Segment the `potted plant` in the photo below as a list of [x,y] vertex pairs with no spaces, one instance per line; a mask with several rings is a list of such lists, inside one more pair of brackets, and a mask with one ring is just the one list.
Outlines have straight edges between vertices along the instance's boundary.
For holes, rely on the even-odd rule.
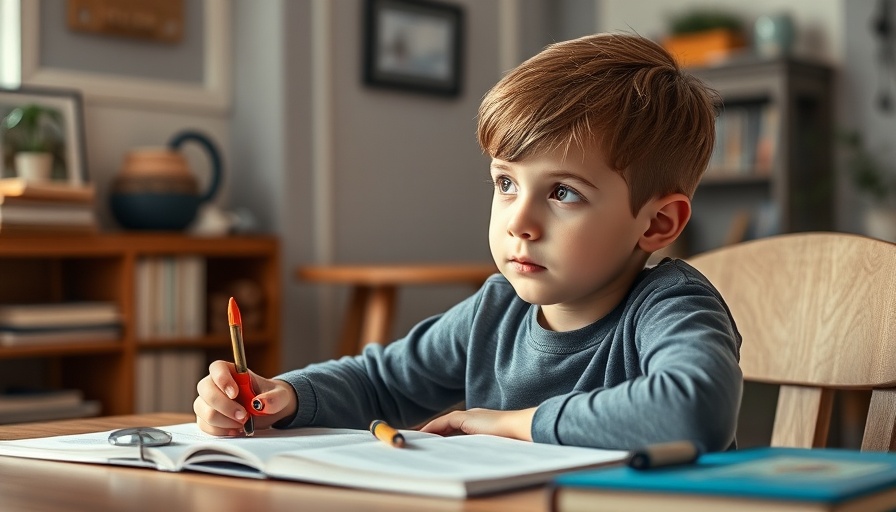
[[704,65],[715,59],[726,56],[735,50],[745,46],[743,23],[738,16],[721,10],[708,8],[696,8],[670,16],[668,23],[670,35],[663,40],[663,46],[674,56],[681,66],[695,66]]
[[62,117],[58,110],[35,104],[28,104],[11,110],[3,119],[0,125],[4,147],[4,154],[12,156],[13,161],[12,165],[19,177],[30,180],[49,180],[52,173],[55,155],[61,148],[63,138],[61,134]]
[[841,134],[841,142],[845,150],[844,158],[845,169],[849,174],[856,190],[869,201],[869,207],[866,211],[864,220],[866,233],[874,237],[896,242],[896,168],[887,166],[878,156],[867,149],[860,133],[855,130]]

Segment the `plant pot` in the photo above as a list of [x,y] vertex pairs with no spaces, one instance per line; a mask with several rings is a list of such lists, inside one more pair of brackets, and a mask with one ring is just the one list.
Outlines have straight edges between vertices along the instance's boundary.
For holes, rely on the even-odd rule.
[[728,29],[715,29],[697,33],[677,35],[668,37],[663,41],[663,45],[673,56],[681,67],[689,67],[706,65],[713,61],[725,58],[736,50],[745,46],[745,42],[741,33]]
[[27,181],[49,181],[51,177],[53,162],[53,154],[48,152],[19,152],[15,154],[15,167],[17,175],[21,178]]
[[896,208],[880,207],[875,207],[867,209],[864,217],[865,231],[868,236],[891,242],[896,242]]

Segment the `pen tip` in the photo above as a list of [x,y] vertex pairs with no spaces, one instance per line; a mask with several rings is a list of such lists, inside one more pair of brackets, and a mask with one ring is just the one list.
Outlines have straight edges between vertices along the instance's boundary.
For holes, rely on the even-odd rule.
[[239,309],[235,300],[233,297],[230,297],[228,305],[228,317],[229,325],[241,325],[241,317]]

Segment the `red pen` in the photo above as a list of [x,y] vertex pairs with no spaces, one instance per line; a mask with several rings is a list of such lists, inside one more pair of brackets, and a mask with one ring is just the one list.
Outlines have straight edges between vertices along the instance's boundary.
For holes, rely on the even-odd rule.
[[246,361],[242,332],[242,324],[240,312],[235,299],[231,297],[228,304],[228,318],[236,372],[235,379],[238,385],[238,393],[237,400],[247,411],[249,415],[243,427],[246,436],[254,436],[254,422],[253,415],[258,414],[261,402],[254,399],[256,395],[252,387],[251,380]]

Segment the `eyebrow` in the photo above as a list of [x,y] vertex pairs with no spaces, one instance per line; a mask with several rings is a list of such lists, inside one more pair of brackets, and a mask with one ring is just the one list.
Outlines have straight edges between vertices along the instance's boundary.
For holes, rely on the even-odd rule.
[[584,185],[595,189],[599,188],[588,180],[576,174],[567,171],[561,170],[557,170],[553,171],[548,171],[548,176],[559,180],[563,180],[563,179],[576,181]]
[[[594,189],[599,190],[599,187],[598,187],[588,180],[574,173],[560,169],[552,170],[546,171],[547,176],[559,180],[572,180]],[[508,172],[512,170],[509,165],[502,163],[493,163],[490,164],[490,170],[508,171]]]

